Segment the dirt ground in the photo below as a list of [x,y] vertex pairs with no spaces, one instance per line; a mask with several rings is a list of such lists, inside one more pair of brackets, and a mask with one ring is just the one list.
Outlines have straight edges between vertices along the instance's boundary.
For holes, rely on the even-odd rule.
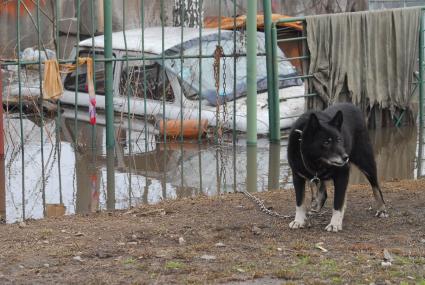
[[[200,197],[165,202],[124,211],[98,213],[87,216],[71,216],[0,226],[0,284],[214,284],[218,283],[237,284],[425,284],[425,180],[412,181],[395,181],[383,185],[384,196],[389,206],[389,219],[374,218],[372,192],[367,185],[351,186],[348,192],[348,202],[343,231],[338,233],[328,233],[324,229],[330,219],[332,202],[330,198],[321,214],[311,217],[311,228],[299,230],[288,229],[289,219],[277,219],[264,214],[251,201],[241,194],[229,194],[214,198]],[[281,190],[257,194],[268,206],[281,213],[294,215],[294,192]],[[384,263],[384,248],[389,252],[390,264]]]

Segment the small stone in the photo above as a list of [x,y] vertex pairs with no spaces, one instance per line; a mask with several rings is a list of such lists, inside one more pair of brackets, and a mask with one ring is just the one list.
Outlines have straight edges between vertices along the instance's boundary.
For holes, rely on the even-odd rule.
[[199,258],[209,261],[216,260],[216,256],[212,255],[203,255]]
[[83,262],[83,258],[82,260],[81,256],[77,256],[73,257],[73,260],[81,262]]
[[123,242],[118,242],[118,245],[121,246],[125,246],[125,243]]
[[61,230],[61,233],[67,233],[66,230]]
[[382,261],[381,264],[382,267],[388,267],[392,265],[392,263],[388,261]]
[[137,235],[133,234],[131,238],[133,239],[131,240],[137,240],[138,239]]
[[278,246],[277,251],[279,251],[279,252],[283,251],[283,249],[279,247]]
[[384,255],[384,261],[390,262],[390,263],[394,261],[393,257],[391,255],[387,249],[384,249],[383,253]]
[[113,256],[109,253],[101,251],[99,251],[95,254],[98,258],[103,259],[104,259],[112,257]]
[[425,243],[425,239],[423,237],[420,241],[421,243]]
[[102,240],[101,236],[100,238],[99,236],[98,240]]
[[42,243],[45,244],[49,244],[49,241],[47,240],[43,240]]
[[42,265],[45,267],[48,268],[51,266],[47,263]]
[[178,241],[180,245],[185,245],[186,243],[185,239],[183,237],[179,237]]
[[245,273],[246,271],[245,270],[241,268],[237,268],[237,271],[241,273]]
[[81,232],[77,232],[75,235],[75,236],[80,237],[80,236],[84,236],[85,235]]
[[22,269],[26,268],[22,265],[19,265],[17,266],[21,269]]
[[128,242],[127,245],[136,245],[139,243],[137,242]]
[[20,222],[18,226],[20,228],[24,228],[28,225],[24,222]]
[[260,235],[262,231],[261,230],[259,227],[255,226],[252,227],[252,232],[256,235]]
[[224,247],[227,245],[223,244],[225,243],[219,242],[215,244],[215,247]]
[[407,278],[411,280],[415,280],[415,278],[411,276],[407,276]]
[[164,250],[159,250],[155,255],[155,257],[160,258],[165,258],[169,256],[168,252]]

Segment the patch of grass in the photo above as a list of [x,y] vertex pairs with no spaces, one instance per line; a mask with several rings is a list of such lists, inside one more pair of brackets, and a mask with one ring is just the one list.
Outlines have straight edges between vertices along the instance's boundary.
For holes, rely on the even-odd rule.
[[136,263],[137,261],[135,258],[131,257],[130,257],[126,259],[122,262],[126,265],[132,265]]
[[331,259],[325,259],[320,262],[320,266],[322,266],[328,269],[333,270],[337,269],[337,264],[335,260]]
[[395,277],[402,278],[406,277],[406,272],[402,271],[400,271],[394,268],[389,271],[389,275],[393,278]]
[[425,279],[422,279],[418,280],[417,284],[420,285],[425,285]]
[[295,271],[288,269],[283,268],[274,272],[273,275],[277,278],[287,280],[294,280],[299,279],[299,273],[298,275]]
[[51,236],[53,235],[53,231],[54,230],[45,228],[41,230],[40,233],[40,238],[42,239],[46,239]]
[[331,282],[332,280],[332,284],[342,284],[343,281],[342,281],[341,277],[335,276],[336,277],[332,277]]
[[302,254],[298,255],[299,261],[297,265],[297,266],[302,265],[307,265],[312,263],[311,260],[310,256],[309,255],[305,255]]
[[291,248],[294,250],[298,251],[303,250],[307,250],[311,248],[311,246],[307,243],[303,241],[298,240],[296,241],[291,244]]
[[166,269],[175,270],[181,269],[185,267],[186,266],[182,263],[177,261],[168,261],[165,265],[165,267]]
[[[335,284],[339,284],[341,280],[336,279],[340,278],[338,273],[339,269],[338,265],[336,261],[332,259],[325,259],[320,261],[319,266],[319,271],[322,277],[327,278],[332,277],[332,282]],[[335,278],[335,283],[334,281]]]

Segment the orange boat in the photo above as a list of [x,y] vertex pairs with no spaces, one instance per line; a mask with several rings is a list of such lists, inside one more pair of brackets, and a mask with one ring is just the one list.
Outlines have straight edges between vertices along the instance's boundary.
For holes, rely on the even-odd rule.
[[[199,125],[199,120],[195,119],[188,120],[166,120],[164,125],[164,120],[160,120],[159,129],[161,135],[164,135],[165,132],[168,137],[176,138],[182,135],[185,138],[192,138],[190,139],[198,138],[200,132],[203,137],[205,135],[207,130],[208,124],[208,120],[201,120]],[[183,135],[182,133],[183,130]]]

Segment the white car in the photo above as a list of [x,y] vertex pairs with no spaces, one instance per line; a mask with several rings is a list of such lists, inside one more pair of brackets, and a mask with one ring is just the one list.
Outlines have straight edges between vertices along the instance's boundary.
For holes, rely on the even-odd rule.
[[[153,27],[144,29],[144,46],[142,50],[142,29],[127,30],[125,37],[123,32],[112,33],[113,56],[118,60],[114,62],[114,95],[113,99],[115,112],[129,113],[156,119],[178,120],[185,119],[206,119],[210,126],[215,126],[217,121],[226,129],[232,129],[235,121],[236,130],[246,132],[247,128],[247,87],[247,77],[245,37],[244,33],[236,32],[236,52],[241,55],[236,56],[236,92],[234,92],[234,60],[231,56],[234,52],[234,32],[222,30],[219,34],[217,29],[202,29],[202,60],[199,56],[200,45],[199,28],[183,28],[183,45],[181,41],[181,27],[164,27],[164,46],[162,46],[162,27]],[[304,85],[300,79],[290,79],[297,75],[296,69],[285,57],[282,51],[278,48],[278,58],[280,109],[280,129],[289,128],[298,115],[304,113]],[[259,57],[257,55],[257,130],[259,134],[267,134],[269,130],[266,58],[264,44],[264,33],[258,32],[257,37]],[[104,36],[98,36],[93,39],[89,38],[79,43],[79,57],[93,56],[93,41],[95,55],[98,60],[95,65],[96,109],[105,109],[104,80]],[[77,101],[75,92],[76,72],[69,74],[64,78],[64,93],[60,100],[65,104],[89,106],[89,97],[87,92],[86,69],[84,65],[79,68]],[[214,75],[214,62],[218,62],[212,56],[219,42],[226,57],[220,59],[219,91],[216,90],[216,79]],[[138,60],[125,60],[127,54],[130,59],[137,56]],[[166,59],[162,61],[161,56],[163,49]],[[141,59],[143,50],[145,54],[145,63]],[[76,48],[70,57],[75,58]],[[202,73],[199,71],[200,61],[202,65]],[[180,60],[181,53],[187,58]],[[201,87],[199,77],[202,74]],[[290,100],[284,100],[292,97],[297,97]],[[126,49],[125,38],[127,42],[127,52]],[[234,116],[234,106],[236,111]]]

